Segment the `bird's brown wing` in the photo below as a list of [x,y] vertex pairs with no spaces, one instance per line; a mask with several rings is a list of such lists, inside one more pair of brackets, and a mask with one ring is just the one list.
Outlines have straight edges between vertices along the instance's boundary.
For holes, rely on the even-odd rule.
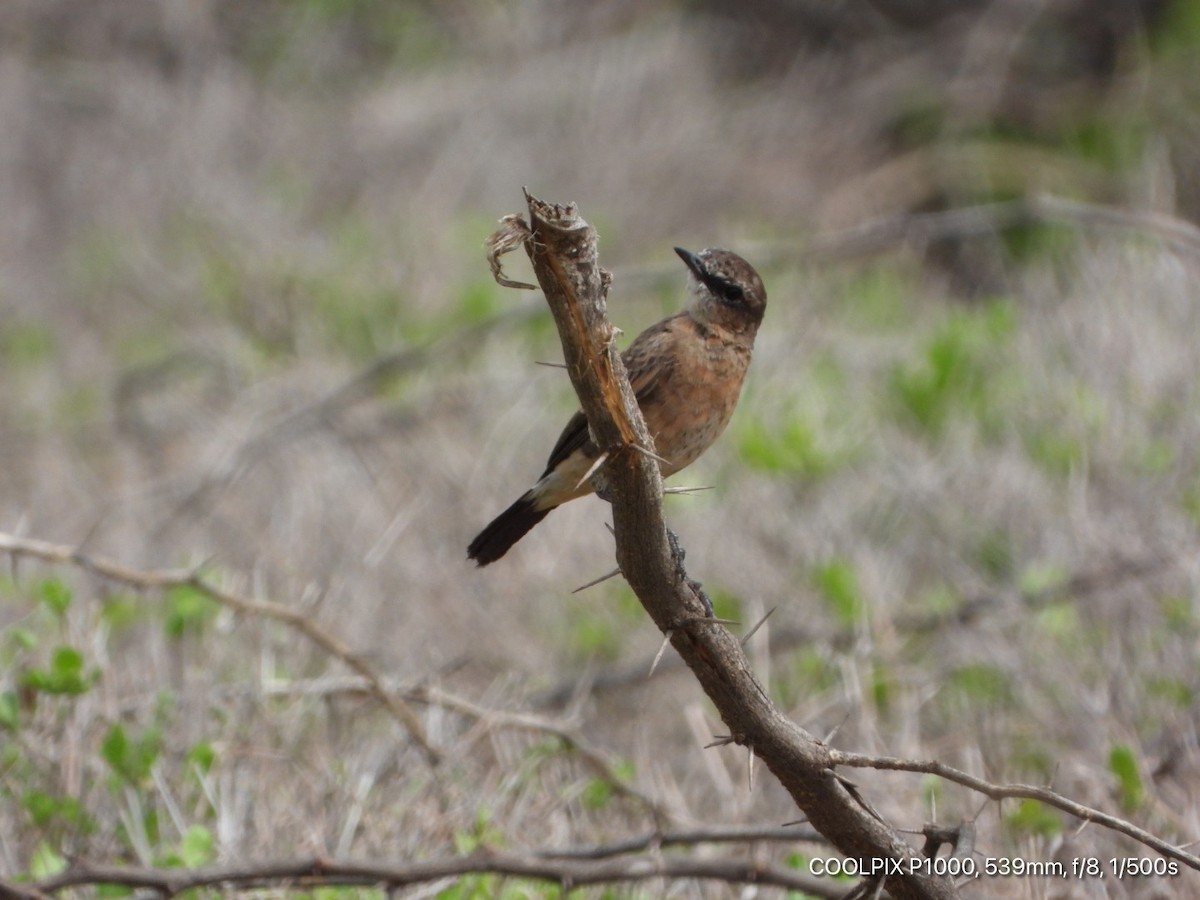
[[[674,354],[669,351],[675,341],[679,318],[687,313],[681,312],[659,322],[643,331],[621,355],[638,404],[643,408],[669,374],[674,363]],[[548,474],[573,453],[589,444],[590,436],[586,416],[580,411],[574,414],[561,434],[550,455],[543,477]]]

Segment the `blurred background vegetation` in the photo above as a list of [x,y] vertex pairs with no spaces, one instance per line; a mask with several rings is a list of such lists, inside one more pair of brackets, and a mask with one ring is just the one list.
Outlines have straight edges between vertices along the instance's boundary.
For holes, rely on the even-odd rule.
[[[1196,542],[1200,516],[1199,252],[1135,228],[992,217],[998,203],[1046,194],[1195,222],[1200,216],[1200,5],[1192,0],[682,0],[512,3],[357,0],[7,0],[0,20],[0,527],[148,567],[197,565],[237,590],[301,608],[403,684],[430,683],[496,709],[531,709],[568,722],[676,823],[784,822],[795,816],[781,790],[760,778],[749,793],[740,752],[700,749],[722,728],[694,685],[671,664],[645,678],[659,638],[619,580],[569,595],[613,564],[602,503],[574,503],[485,573],[464,563],[467,540],[530,483],[575,401],[563,373],[534,363],[558,358],[557,335],[538,300],[493,285],[480,246],[500,215],[521,209],[521,185],[548,200],[579,202],[616,277],[609,312],[629,336],[682,303],[684,274],[670,247],[730,246],[760,266],[772,301],[743,403],[725,438],[678,481],[715,490],[668,500],[668,514],[721,613],[748,623],[778,609],[750,646],[762,678],[796,721],[847,749],[939,759],[987,778],[1045,783],[1184,844],[1200,836]],[[557,739],[421,707],[447,763],[433,772],[376,705],[333,682],[345,670],[281,625],[235,617],[191,590],[138,594],[75,571],[21,566],[0,582],[0,871],[40,876],[73,857],[170,865],[324,852],[364,858],[421,858],[475,848],[585,844],[651,828],[652,816]],[[978,816],[981,849],[1040,860],[1141,851],[1031,802],[995,804],[934,780],[855,773],[871,803],[901,828]],[[853,229],[866,221],[978,206],[973,227],[862,244]],[[444,888],[444,896],[528,895],[532,886],[475,879]],[[797,867],[819,847],[771,850]],[[1185,881],[1156,884],[1164,896],[1189,896]],[[680,894],[723,896],[721,889],[690,883]],[[1001,892],[1045,890],[1032,878]]]

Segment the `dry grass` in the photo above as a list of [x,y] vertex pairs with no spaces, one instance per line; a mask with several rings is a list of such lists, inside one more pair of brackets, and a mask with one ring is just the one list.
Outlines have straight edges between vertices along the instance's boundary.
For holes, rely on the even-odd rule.
[[[957,44],[879,38],[880,65],[831,52],[798,57],[784,73],[741,75],[712,50],[721,25],[664,7],[550,15],[541,3],[416,13],[392,56],[316,10],[230,25],[231,6],[112,4],[105,15],[62,3],[14,3],[0,12],[0,296],[0,529],[82,546],[140,567],[201,564],[242,592],[302,607],[394,679],[435,684],[488,707],[562,717],[680,823],[778,823],[795,817],[786,796],[764,776],[748,792],[745,755],[736,749],[700,750],[722,726],[679,669],[609,688],[590,680],[652,658],[660,641],[618,581],[569,595],[613,564],[603,505],[592,498],[559,511],[497,566],[477,572],[463,560],[467,540],[533,478],[574,401],[562,372],[533,365],[558,355],[553,331],[528,297],[491,287],[480,244],[497,216],[519,208],[522,183],[551,200],[579,200],[617,277],[610,312],[630,335],[679,302],[684,279],[669,246],[802,246],[806,233],[929,198],[929,191],[876,192],[888,109],[931,83]],[[1195,730],[1200,424],[1198,260],[1130,234],[1038,233],[1020,261],[982,240],[987,300],[960,297],[961,273],[908,250],[842,265],[785,254],[763,270],[772,300],[748,389],[731,432],[677,483],[715,485],[715,491],[667,501],[693,575],[745,622],[779,608],[753,642],[760,673],[799,723],[848,750],[938,759],[990,779],[1040,782],[1185,844],[1200,836],[1200,757]],[[29,873],[41,848],[98,859],[154,863],[201,824],[223,860],[318,852],[389,860],[447,854],[479,842],[522,848],[598,843],[652,827],[639,801],[608,796],[582,760],[545,736],[422,706],[430,736],[449,760],[431,772],[379,708],[357,694],[312,695],[299,688],[345,671],[279,624],[199,613],[177,638],[167,632],[162,596],[133,596],[84,573],[25,566],[0,590],[0,692],[22,697],[19,730],[0,731],[0,872]],[[1043,860],[1140,854],[1140,848],[1058,816],[903,774],[853,772],[873,806],[899,827],[978,816],[980,851]],[[97,681],[80,696],[29,696],[19,684],[61,645],[77,647]],[[113,725],[162,739],[152,772],[120,785],[100,750]],[[1170,207],[1154,139],[1122,171],[1105,175],[1113,194]],[[296,419],[380,356],[401,349],[413,365],[361,394]],[[987,882],[980,890],[1006,896],[1089,896],[1100,887],[1032,879]],[[1109,896],[1190,896],[1187,877],[1103,884]],[[80,800],[89,829],[62,812],[35,823],[30,794]],[[1111,89],[1111,105],[1162,85],[1149,65]],[[63,578],[74,600],[60,618],[37,597],[44,578]],[[1200,122],[1195,106],[1175,105],[1171,138]],[[545,691],[575,683],[569,707],[536,707]],[[202,776],[187,757],[199,743],[216,752]],[[689,883],[677,895],[724,896],[727,889]],[[1137,774],[1115,775],[1126,752]]]

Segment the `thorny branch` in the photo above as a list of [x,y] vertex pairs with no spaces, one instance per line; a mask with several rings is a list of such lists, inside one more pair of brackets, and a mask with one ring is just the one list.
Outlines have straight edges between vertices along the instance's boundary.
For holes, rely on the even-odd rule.
[[230,890],[247,890],[273,886],[307,890],[319,886],[375,886],[392,889],[476,874],[504,875],[557,883],[568,889],[589,885],[653,880],[699,879],[725,882],[777,886],[819,897],[836,898],[844,894],[844,885],[791,870],[744,859],[705,859],[652,855],[598,860],[563,858],[533,854],[495,853],[482,850],[469,856],[410,863],[374,863],[318,858],[200,868],[188,870],[95,865],[81,861],[66,872],[28,886],[0,882],[0,897],[39,900],[69,887],[101,884],[150,889],[167,898],[195,888],[218,887]]
[[[273,602],[246,598],[211,584],[191,570],[142,570],[111,560],[90,556],[66,546],[0,533],[0,551],[15,559],[25,557],[51,563],[71,565],[133,588],[160,590],[185,585],[201,591],[216,601],[242,614],[256,615],[280,621],[300,632],[332,656],[344,662],[356,675],[295,682],[268,682],[265,693],[308,693],[316,696],[343,693],[367,693],[380,703],[407,728],[406,713],[419,729],[420,723],[409,704],[423,704],[447,709],[479,722],[483,728],[506,728],[552,735],[619,795],[635,800],[647,809],[661,827],[672,818],[658,801],[641,791],[620,775],[611,759],[566,724],[538,714],[490,709],[432,685],[405,683],[383,677],[339,639],[298,610]],[[416,732],[424,740],[424,731]]]
[[162,590],[178,587],[188,587],[200,592],[221,605],[239,613],[267,618],[284,623],[299,632],[327,653],[340,660],[364,681],[369,691],[411,736],[431,764],[437,764],[441,756],[431,745],[419,717],[405,701],[385,688],[381,676],[340,638],[297,610],[277,602],[250,598],[214,584],[194,569],[137,569],[106,558],[88,555],[70,546],[23,538],[0,532],[0,553],[7,553],[12,559],[29,558],[51,563],[72,565],[110,580],[136,588]]
[[[653,620],[689,666],[728,727],[731,740],[751,749],[783,784],[813,826],[842,853],[860,859],[898,860],[905,872],[887,877],[886,888],[895,896],[905,898],[951,898],[957,893],[951,881],[902,864],[919,854],[898,832],[870,813],[848,784],[835,773],[828,747],[783,716],[752,672],[739,640],[707,614],[699,585],[686,575],[681,550],[669,541],[662,510],[662,486],[657,464],[644,453],[621,452],[633,446],[652,446],[613,339],[614,331],[606,316],[606,297],[611,278],[599,267],[597,235],[573,206],[550,205],[526,194],[530,222],[521,221],[520,232],[530,235],[524,244],[558,327],[569,372],[596,445],[609,453],[609,463],[597,474],[598,492],[611,499],[618,567]],[[513,235],[515,221],[509,218],[493,243]]]
[[1063,811],[1083,821],[1094,822],[1126,835],[1166,856],[1177,860],[1194,869],[1200,870],[1200,858],[1123,819],[1081,804],[1047,788],[1021,784],[997,784],[976,777],[935,760],[917,760],[872,756],[831,750],[831,756],[835,764],[851,767],[913,772],[933,775],[968,787],[994,800],[1013,799],[1033,799]]

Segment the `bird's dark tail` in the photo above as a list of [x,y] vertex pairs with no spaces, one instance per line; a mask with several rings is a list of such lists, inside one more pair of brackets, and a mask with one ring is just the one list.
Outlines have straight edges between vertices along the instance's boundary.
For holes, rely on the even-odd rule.
[[468,547],[468,558],[475,561],[481,568],[501,558],[518,541],[545,517],[554,508],[536,509],[533,494],[530,490],[497,517],[478,534]]

